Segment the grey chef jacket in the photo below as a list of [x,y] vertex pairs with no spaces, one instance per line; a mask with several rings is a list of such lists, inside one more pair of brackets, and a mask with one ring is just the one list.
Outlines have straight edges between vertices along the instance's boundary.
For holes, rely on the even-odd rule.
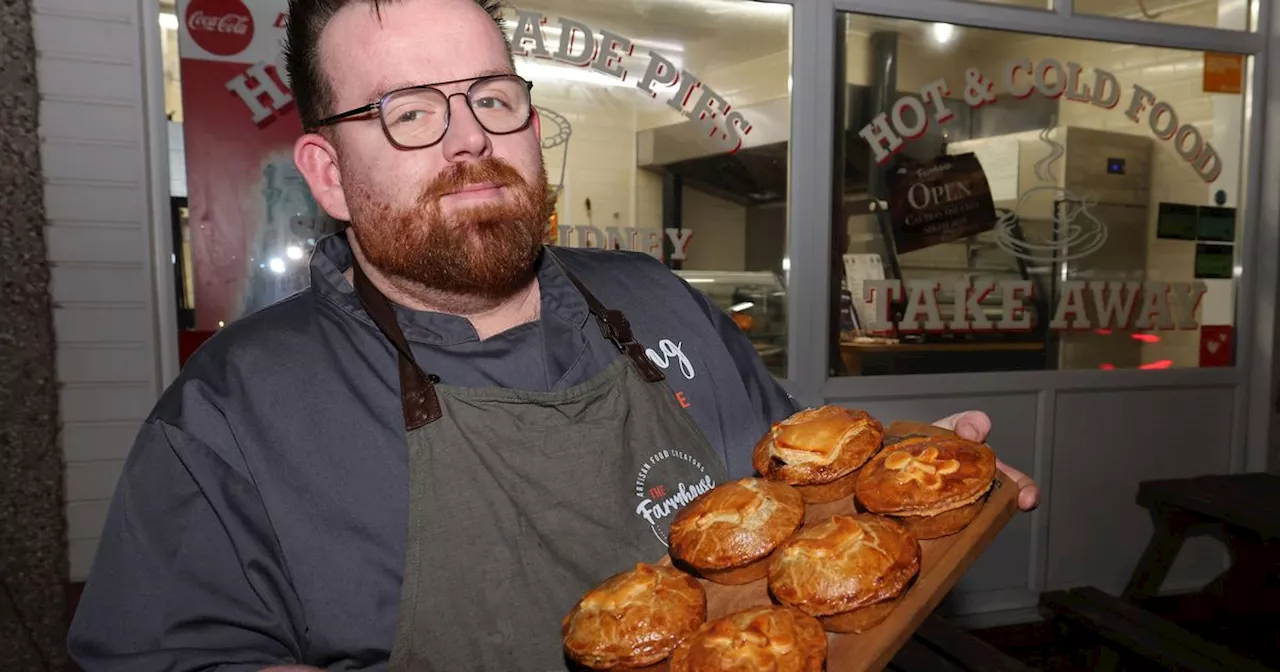
[[[396,355],[363,309],[344,275],[354,259],[344,232],[321,239],[312,258],[310,288],[230,324],[197,351],[145,421],[125,465],[69,640],[71,654],[85,671],[257,670],[271,664],[303,663],[335,670],[384,670],[394,639],[404,560],[409,497],[407,459]],[[751,474],[750,451],[769,426],[798,408],[769,374],[746,337],[713,303],[647,254],[557,248],[557,256],[606,305],[624,312],[672,389],[736,478]],[[541,291],[541,318],[481,342],[465,318],[396,307],[398,320],[420,365],[449,385],[502,387],[539,391],[562,390],[594,378],[620,355],[589,316],[586,302],[545,254],[537,270]]]

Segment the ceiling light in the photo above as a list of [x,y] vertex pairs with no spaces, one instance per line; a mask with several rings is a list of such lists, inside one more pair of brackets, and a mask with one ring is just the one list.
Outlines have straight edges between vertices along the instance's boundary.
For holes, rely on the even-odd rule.
[[532,81],[550,81],[575,82],[607,87],[635,87],[634,81],[625,81],[589,68],[555,65],[544,61],[532,61],[526,58],[518,58],[516,64],[517,73],[523,77]]
[[176,14],[164,12],[159,13],[159,24],[162,29],[177,31],[179,27],[179,23]]
[[755,306],[754,302],[742,302],[734,305],[730,307],[730,312],[742,312]]
[[285,272],[286,268],[284,261],[278,258],[272,258],[268,263],[269,269],[276,274],[282,274]]
[[955,26],[947,23],[933,23],[931,29],[933,40],[939,44],[947,44],[953,39],[955,32]]

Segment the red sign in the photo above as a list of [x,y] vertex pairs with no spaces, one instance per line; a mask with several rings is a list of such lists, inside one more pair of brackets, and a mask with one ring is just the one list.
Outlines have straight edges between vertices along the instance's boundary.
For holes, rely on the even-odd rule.
[[240,0],[192,0],[185,13],[186,26],[192,40],[207,52],[221,56],[232,56],[243,52],[252,42],[254,34],[254,24],[251,12]]
[[1202,325],[1200,331],[1200,348],[1199,367],[1228,367],[1233,366],[1233,327],[1229,325]]

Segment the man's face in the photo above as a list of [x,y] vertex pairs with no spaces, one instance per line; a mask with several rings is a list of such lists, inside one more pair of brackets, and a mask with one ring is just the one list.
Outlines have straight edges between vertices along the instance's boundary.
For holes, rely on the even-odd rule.
[[547,216],[546,183],[536,117],[523,131],[500,135],[487,133],[462,97],[477,76],[511,72],[505,42],[491,18],[471,0],[409,0],[382,5],[380,20],[367,3],[353,3],[336,14],[320,38],[321,67],[334,93],[334,113],[360,107],[400,87],[464,80],[438,87],[449,98],[450,123],[442,141],[429,147],[404,151],[391,144],[376,117],[362,117],[333,125],[340,190],[358,246],[370,264],[393,281],[404,281],[451,293],[501,299],[531,279]]

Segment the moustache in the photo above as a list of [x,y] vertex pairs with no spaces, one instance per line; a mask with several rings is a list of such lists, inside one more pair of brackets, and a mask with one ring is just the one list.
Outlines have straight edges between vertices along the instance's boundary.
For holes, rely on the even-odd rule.
[[494,184],[505,187],[521,187],[525,185],[524,177],[510,164],[494,156],[474,162],[456,163],[445,169],[427,184],[420,195],[419,202],[423,204],[434,203],[444,196],[461,191],[472,185],[481,184]]

